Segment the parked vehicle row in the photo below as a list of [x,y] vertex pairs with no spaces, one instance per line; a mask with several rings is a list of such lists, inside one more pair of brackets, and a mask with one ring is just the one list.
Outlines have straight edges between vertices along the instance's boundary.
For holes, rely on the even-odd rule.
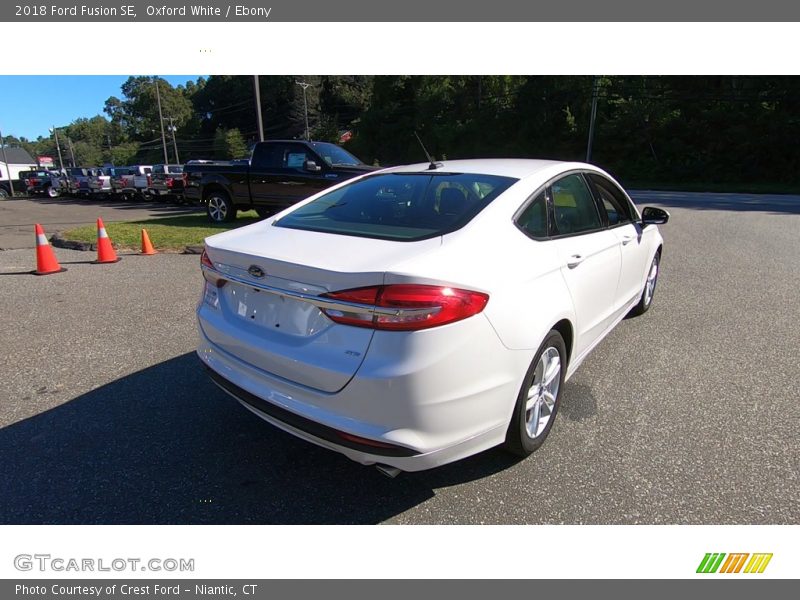
[[23,181],[28,193],[51,196],[68,195],[84,198],[119,198],[129,201],[149,199],[155,200],[204,204],[211,222],[225,222],[235,220],[238,210],[255,210],[262,218],[271,215],[333,185],[376,170],[342,148],[332,143],[300,140],[271,140],[254,144],[250,158],[228,161],[192,160],[185,165],[169,164],[66,168],[60,171],[52,170],[31,171]]
[[183,202],[183,165],[163,164],[160,165],[144,165],[100,167],[69,167],[60,171],[43,169],[21,172],[20,179],[27,193],[33,195],[45,195],[52,198],[65,195],[89,199],[121,198],[128,201],[135,200],[155,199],[159,201]]

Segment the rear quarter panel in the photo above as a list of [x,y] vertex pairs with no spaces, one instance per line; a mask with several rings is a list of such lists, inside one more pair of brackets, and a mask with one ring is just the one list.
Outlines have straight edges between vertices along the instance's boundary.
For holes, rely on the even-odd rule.
[[560,269],[558,258],[551,244],[532,240],[516,228],[508,218],[497,228],[469,227],[444,237],[442,250],[396,265],[386,276],[386,283],[401,283],[408,281],[442,283],[488,293],[490,297],[484,312],[504,346],[512,350],[536,350],[552,326],[562,319],[574,320],[574,308]]

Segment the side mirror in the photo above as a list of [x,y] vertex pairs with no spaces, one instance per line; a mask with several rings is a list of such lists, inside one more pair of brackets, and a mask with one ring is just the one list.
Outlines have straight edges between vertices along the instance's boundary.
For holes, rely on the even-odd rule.
[[304,168],[306,171],[313,172],[317,172],[321,171],[321,166],[317,165],[315,161],[307,160],[304,164]]
[[668,212],[660,208],[647,206],[642,210],[642,226],[645,227],[648,225],[658,225],[667,223],[670,216]]

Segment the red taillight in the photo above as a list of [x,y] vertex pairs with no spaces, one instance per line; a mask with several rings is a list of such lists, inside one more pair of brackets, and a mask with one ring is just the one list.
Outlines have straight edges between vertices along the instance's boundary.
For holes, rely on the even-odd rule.
[[172,178],[168,178],[166,181],[166,184],[168,188],[172,188],[173,184],[174,183]]
[[208,256],[207,251],[204,249],[201,255],[201,264],[209,268],[214,269],[214,265],[213,264],[210,260]]
[[184,186],[185,187],[186,187],[188,180],[188,173],[184,173],[186,172],[182,173],[182,179]]
[[425,329],[458,321],[480,313],[484,308],[490,297],[486,294],[473,291],[441,286],[406,284],[378,286],[348,290],[326,294],[327,298],[363,305],[363,311],[357,307],[337,309],[326,308],[322,311],[333,321],[338,323],[383,330],[408,331]]
[[209,257],[205,249],[204,249],[201,255],[201,265],[210,269],[210,271],[203,269],[203,275],[206,281],[215,285],[219,288],[222,288],[228,281],[222,278]]
[[38,178],[30,178],[29,181],[29,185],[34,185],[38,184]]
[[146,177],[146,179],[148,187],[152,186],[152,177],[149,173]]

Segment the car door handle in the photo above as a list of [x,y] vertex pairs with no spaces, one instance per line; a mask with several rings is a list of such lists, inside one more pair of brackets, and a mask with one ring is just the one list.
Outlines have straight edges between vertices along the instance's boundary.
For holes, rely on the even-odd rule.
[[582,255],[574,254],[569,259],[567,263],[567,267],[571,269],[575,268],[582,263],[586,259]]
[[635,239],[636,239],[637,236],[631,235],[626,235],[622,236],[622,245],[626,245]]

